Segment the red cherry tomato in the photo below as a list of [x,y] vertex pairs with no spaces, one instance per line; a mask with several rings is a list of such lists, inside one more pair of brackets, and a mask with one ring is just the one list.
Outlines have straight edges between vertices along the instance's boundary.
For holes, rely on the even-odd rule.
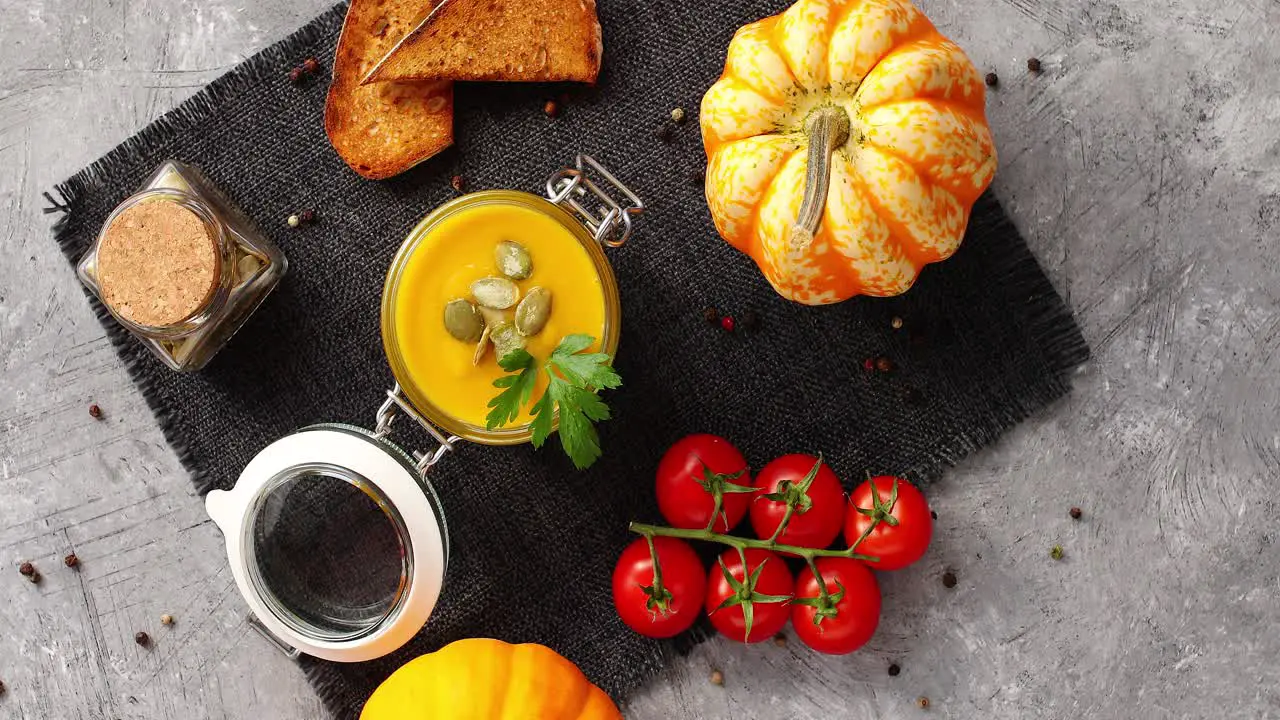
[[724,534],[740,522],[746,513],[753,494],[740,490],[751,488],[752,484],[746,461],[737,448],[722,438],[707,434],[694,434],[681,439],[664,454],[657,471],[656,494],[660,512],[674,528],[703,529],[710,526],[714,505],[714,494],[718,489],[722,498],[721,512],[713,529]]
[[613,573],[612,586],[615,607],[622,621],[641,635],[657,638],[671,637],[689,628],[696,620],[705,594],[706,575],[700,559],[690,545],[679,539],[659,536],[652,538],[661,569],[662,598],[654,595],[654,568],[648,545],[644,538],[637,539],[626,548],[620,557]]
[[[784,562],[777,554],[761,549],[749,549],[745,551],[747,566],[745,573],[738,550],[730,548],[719,557],[734,579],[732,584],[726,579],[719,563],[713,566],[707,579],[706,610],[712,624],[722,635],[740,642],[760,642],[773,636],[786,625],[789,613],[786,601],[792,592],[792,575]],[[748,632],[744,611],[745,600],[722,608],[724,601],[739,598],[743,585],[751,591],[751,625]],[[753,584],[749,578],[757,569],[761,569]]]
[[[817,569],[825,583],[831,604],[823,610],[818,581],[810,568],[806,567],[797,580],[791,610],[791,618],[795,634],[810,648],[826,654],[847,654],[863,646],[873,635],[878,625],[882,601],[877,582],[872,572],[860,562],[847,558],[819,558],[816,562]],[[816,624],[819,615],[826,615]]]
[[844,516],[844,497],[839,480],[831,469],[817,457],[804,454],[793,454],[780,457],[765,466],[757,475],[755,485],[759,490],[750,512],[752,527],[760,539],[770,539],[786,514],[787,506],[786,501],[765,497],[772,494],[798,494],[808,476],[818,464],[817,472],[804,494],[808,499],[808,507],[798,506],[785,529],[777,539],[779,543],[804,547],[823,548],[829,546],[839,533]]
[[870,563],[871,567],[881,570],[899,570],[912,564],[923,556],[929,545],[932,534],[932,520],[929,506],[922,493],[907,480],[890,476],[879,476],[862,483],[850,495],[844,526],[844,538],[851,547],[879,517],[880,522],[857,548],[857,553],[878,557],[878,562]]

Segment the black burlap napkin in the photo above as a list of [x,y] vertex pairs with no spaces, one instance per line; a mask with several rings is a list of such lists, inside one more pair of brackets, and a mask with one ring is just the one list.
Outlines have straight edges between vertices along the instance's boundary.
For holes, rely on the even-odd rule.
[[[705,163],[695,119],[675,128],[667,142],[657,136],[675,106],[695,111],[703,91],[717,78],[734,28],[785,8],[787,0],[600,0],[606,66],[598,87],[482,84],[457,86],[457,147],[396,179],[375,183],[357,178],[333,153],[321,128],[326,72],[344,16],[340,6],[240,66],[58,188],[69,210],[56,235],[69,260],[79,259],[111,209],[169,157],[197,164],[279,244],[290,259],[290,274],[227,348],[199,375],[178,375],[164,368],[99,310],[113,342],[201,490],[230,485],[255,453],[280,435],[314,422],[339,421],[369,426],[391,378],[379,337],[379,299],[386,268],[406,232],[431,209],[454,195],[449,178],[461,174],[470,189],[513,188],[537,192],[546,176],[581,152],[592,154],[633,187],[649,206],[628,246],[609,252],[622,289],[624,331],[616,363],[626,385],[608,396],[616,417],[601,428],[605,457],[588,472],[575,472],[555,448],[464,446],[432,471],[451,527],[454,552],[440,604],[424,631],[406,648],[380,661],[346,666],[307,659],[307,674],[336,716],[354,716],[371,690],[402,662],[461,637],[482,636],[549,645],[579,665],[594,682],[621,697],[661,668],[665,647],[632,634],[614,617],[609,588],[611,565],[628,538],[627,520],[653,518],[652,474],[664,448],[687,432],[721,433],[742,447],[755,468],[782,452],[822,450],[848,484],[870,472],[893,472],[926,481],[1068,390],[1063,376],[1089,353],[1070,314],[991,195],[978,202],[964,247],[948,263],[928,268],[910,294],[893,300],[858,299],[825,309],[792,305],[774,294],[752,262],[716,237],[696,174]],[[729,333],[705,322],[703,307],[760,319],[755,331]],[[294,86],[287,72],[309,56],[320,60],[322,72]],[[315,210],[315,223],[291,230],[284,219],[306,208]],[[542,103],[563,93],[559,118],[546,117]],[[866,360],[884,357],[893,365],[889,373],[864,368]],[[409,448],[429,445],[422,433],[397,436]]]

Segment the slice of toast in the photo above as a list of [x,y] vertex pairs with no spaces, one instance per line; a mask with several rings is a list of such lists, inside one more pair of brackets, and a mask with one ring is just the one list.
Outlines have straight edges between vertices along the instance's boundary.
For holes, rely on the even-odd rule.
[[595,83],[600,67],[603,42],[594,0],[444,0],[363,79],[366,84],[397,80],[514,81],[577,81]]
[[453,141],[453,103],[452,84],[448,82],[398,82],[364,86],[360,82],[382,57],[431,12],[434,0],[352,0],[342,30],[333,64],[333,78],[325,105],[325,129],[336,151],[358,174],[370,179],[386,178],[402,172],[447,148]]

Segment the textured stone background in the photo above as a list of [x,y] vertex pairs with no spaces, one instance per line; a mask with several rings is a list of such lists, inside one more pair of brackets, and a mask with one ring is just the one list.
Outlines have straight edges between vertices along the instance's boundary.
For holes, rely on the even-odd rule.
[[[1280,84],[1280,3],[1275,0],[920,0],[932,19],[1002,81],[988,104],[1002,159],[996,190],[1077,313],[1097,359],[1077,377],[1075,393],[953,472],[930,496],[940,516],[935,548],[922,565],[884,579],[886,614],[874,643],[851,658],[822,658],[798,646],[704,644],[633,701],[632,718],[917,717],[916,696],[931,697],[930,717],[1098,717],[1131,718],[1280,717],[1280,561],[1274,551],[1280,459]],[[0,718],[313,718],[321,711],[298,670],[248,629],[217,532],[111,349],[47,230],[40,194],[235,64],[325,9],[329,1],[0,0],[0,608]],[[25,558],[43,567],[45,582],[32,587],[14,569]],[[61,567],[61,557],[73,547],[85,561],[79,574]],[[139,628],[157,639],[150,652],[133,644]],[[1025,58],[1042,57],[1044,75],[1027,76]],[[960,577],[952,591],[938,581],[944,568]],[[706,682],[713,667],[726,673],[723,689]],[[90,401],[106,409],[103,422],[87,416]],[[1067,559],[1052,563],[1047,551],[1060,542]],[[162,612],[178,616],[173,629],[158,626]],[[1071,505],[1084,507],[1083,522],[1067,519]],[[891,661],[904,668],[896,679],[884,672]]]

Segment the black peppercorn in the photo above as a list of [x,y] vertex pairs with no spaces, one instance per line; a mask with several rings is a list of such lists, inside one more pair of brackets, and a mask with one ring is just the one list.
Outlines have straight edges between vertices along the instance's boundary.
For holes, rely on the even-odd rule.
[[665,123],[654,131],[654,137],[664,143],[669,143],[672,141],[674,129],[672,125],[668,123]]
[[894,677],[898,676],[902,670],[898,664],[894,663],[888,667],[888,675]]
[[1040,73],[1042,70],[1042,63],[1038,58],[1032,57],[1027,60],[1027,65],[1029,72],[1036,74]]
[[304,209],[299,215],[300,222],[304,224],[308,224],[314,221],[315,217],[315,212],[311,209]]
[[4,695],[6,691],[6,687],[2,681],[0,681],[0,696]]
[[460,193],[465,192],[466,182],[465,177],[459,174],[452,177],[451,180],[451,185],[455,191]]
[[753,311],[747,310],[739,318],[739,323],[742,329],[748,332],[753,332],[759,328],[760,322],[758,315]]
[[709,306],[703,309],[703,315],[705,320],[709,323],[718,323],[720,319],[720,315],[717,309]]
[[942,584],[948,589],[956,587],[957,579],[954,573],[949,570],[942,575]]
[[150,637],[146,632],[140,631],[134,635],[135,642],[139,645],[144,647],[150,645]]
[[930,511],[931,517],[935,521],[938,517],[936,511]]
[[1082,512],[1081,508],[1077,507],[1072,507],[1069,512],[1070,517],[1075,520],[1079,520],[1082,516]]
[[988,72],[985,77],[985,82],[988,87],[995,87],[998,85],[999,81],[998,75],[994,72]]

